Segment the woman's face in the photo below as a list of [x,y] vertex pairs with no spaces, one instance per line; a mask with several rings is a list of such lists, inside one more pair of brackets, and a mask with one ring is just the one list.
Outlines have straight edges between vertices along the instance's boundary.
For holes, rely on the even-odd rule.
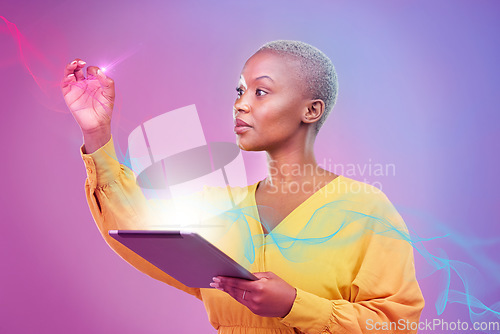
[[[304,91],[300,84],[294,65],[295,60],[267,51],[254,54],[246,63],[241,74],[237,88],[238,96],[234,104],[235,132],[237,136],[237,144],[242,150],[252,151],[273,150],[291,143],[290,139],[295,135],[299,129],[305,125],[301,120],[307,110],[306,103],[311,100],[304,97]],[[249,126],[240,126],[241,121],[245,122]]]

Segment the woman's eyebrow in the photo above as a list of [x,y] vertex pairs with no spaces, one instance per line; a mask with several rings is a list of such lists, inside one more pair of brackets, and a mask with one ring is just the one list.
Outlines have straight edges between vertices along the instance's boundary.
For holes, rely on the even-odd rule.
[[257,78],[253,80],[256,81],[257,81],[257,80],[266,78],[269,79],[274,82],[274,80],[270,77],[266,75],[258,77]]

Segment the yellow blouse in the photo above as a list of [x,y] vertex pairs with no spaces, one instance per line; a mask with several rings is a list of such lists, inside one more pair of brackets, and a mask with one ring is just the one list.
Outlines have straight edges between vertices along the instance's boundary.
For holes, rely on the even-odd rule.
[[[263,232],[255,202],[255,193],[258,183],[242,188],[230,188],[234,194],[244,196],[239,205],[244,210],[224,216],[227,221],[222,237],[210,241],[252,272],[272,271],[297,289],[296,298],[288,315],[283,318],[258,316],[224,292],[216,289],[190,288],[166,274],[110,237],[107,230],[116,229],[151,229],[151,208],[163,205],[145,198],[131,170],[118,162],[112,139],[93,154],[85,154],[83,145],[81,151],[88,175],[85,185],[86,197],[95,221],[104,239],[115,252],[141,272],[190,294],[203,301],[211,324],[221,333],[363,333],[388,332],[414,333],[411,324],[418,323],[425,302],[415,277],[412,246],[404,222],[385,195],[376,188],[343,176],[338,177],[315,193],[292,212],[267,235]],[[213,201],[221,192],[221,188],[206,188],[201,193],[202,198]]]

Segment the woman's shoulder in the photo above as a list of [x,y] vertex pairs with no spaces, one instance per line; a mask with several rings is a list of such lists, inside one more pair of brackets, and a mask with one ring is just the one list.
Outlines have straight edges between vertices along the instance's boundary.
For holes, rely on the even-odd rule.
[[379,188],[375,186],[365,182],[360,181],[341,175],[340,175],[331,182],[331,186],[329,190],[330,191],[344,198],[348,198],[360,202],[390,202],[388,198],[384,192]]
[[379,188],[371,184],[340,175],[336,185],[337,200],[345,202],[348,207],[355,212],[371,216],[375,218],[391,221],[395,226],[403,226],[405,225],[400,215],[394,205],[383,191]]

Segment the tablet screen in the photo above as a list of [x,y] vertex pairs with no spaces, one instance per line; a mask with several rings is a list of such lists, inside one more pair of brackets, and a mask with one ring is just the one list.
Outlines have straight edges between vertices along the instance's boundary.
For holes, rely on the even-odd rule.
[[241,278],[251,280],[258,280],[255,276],[197,233],[182,231],[162,231],[110,230],[109,235],[131,250],[188,287],[203,288],[209,288],[214,276],[225,276]]

